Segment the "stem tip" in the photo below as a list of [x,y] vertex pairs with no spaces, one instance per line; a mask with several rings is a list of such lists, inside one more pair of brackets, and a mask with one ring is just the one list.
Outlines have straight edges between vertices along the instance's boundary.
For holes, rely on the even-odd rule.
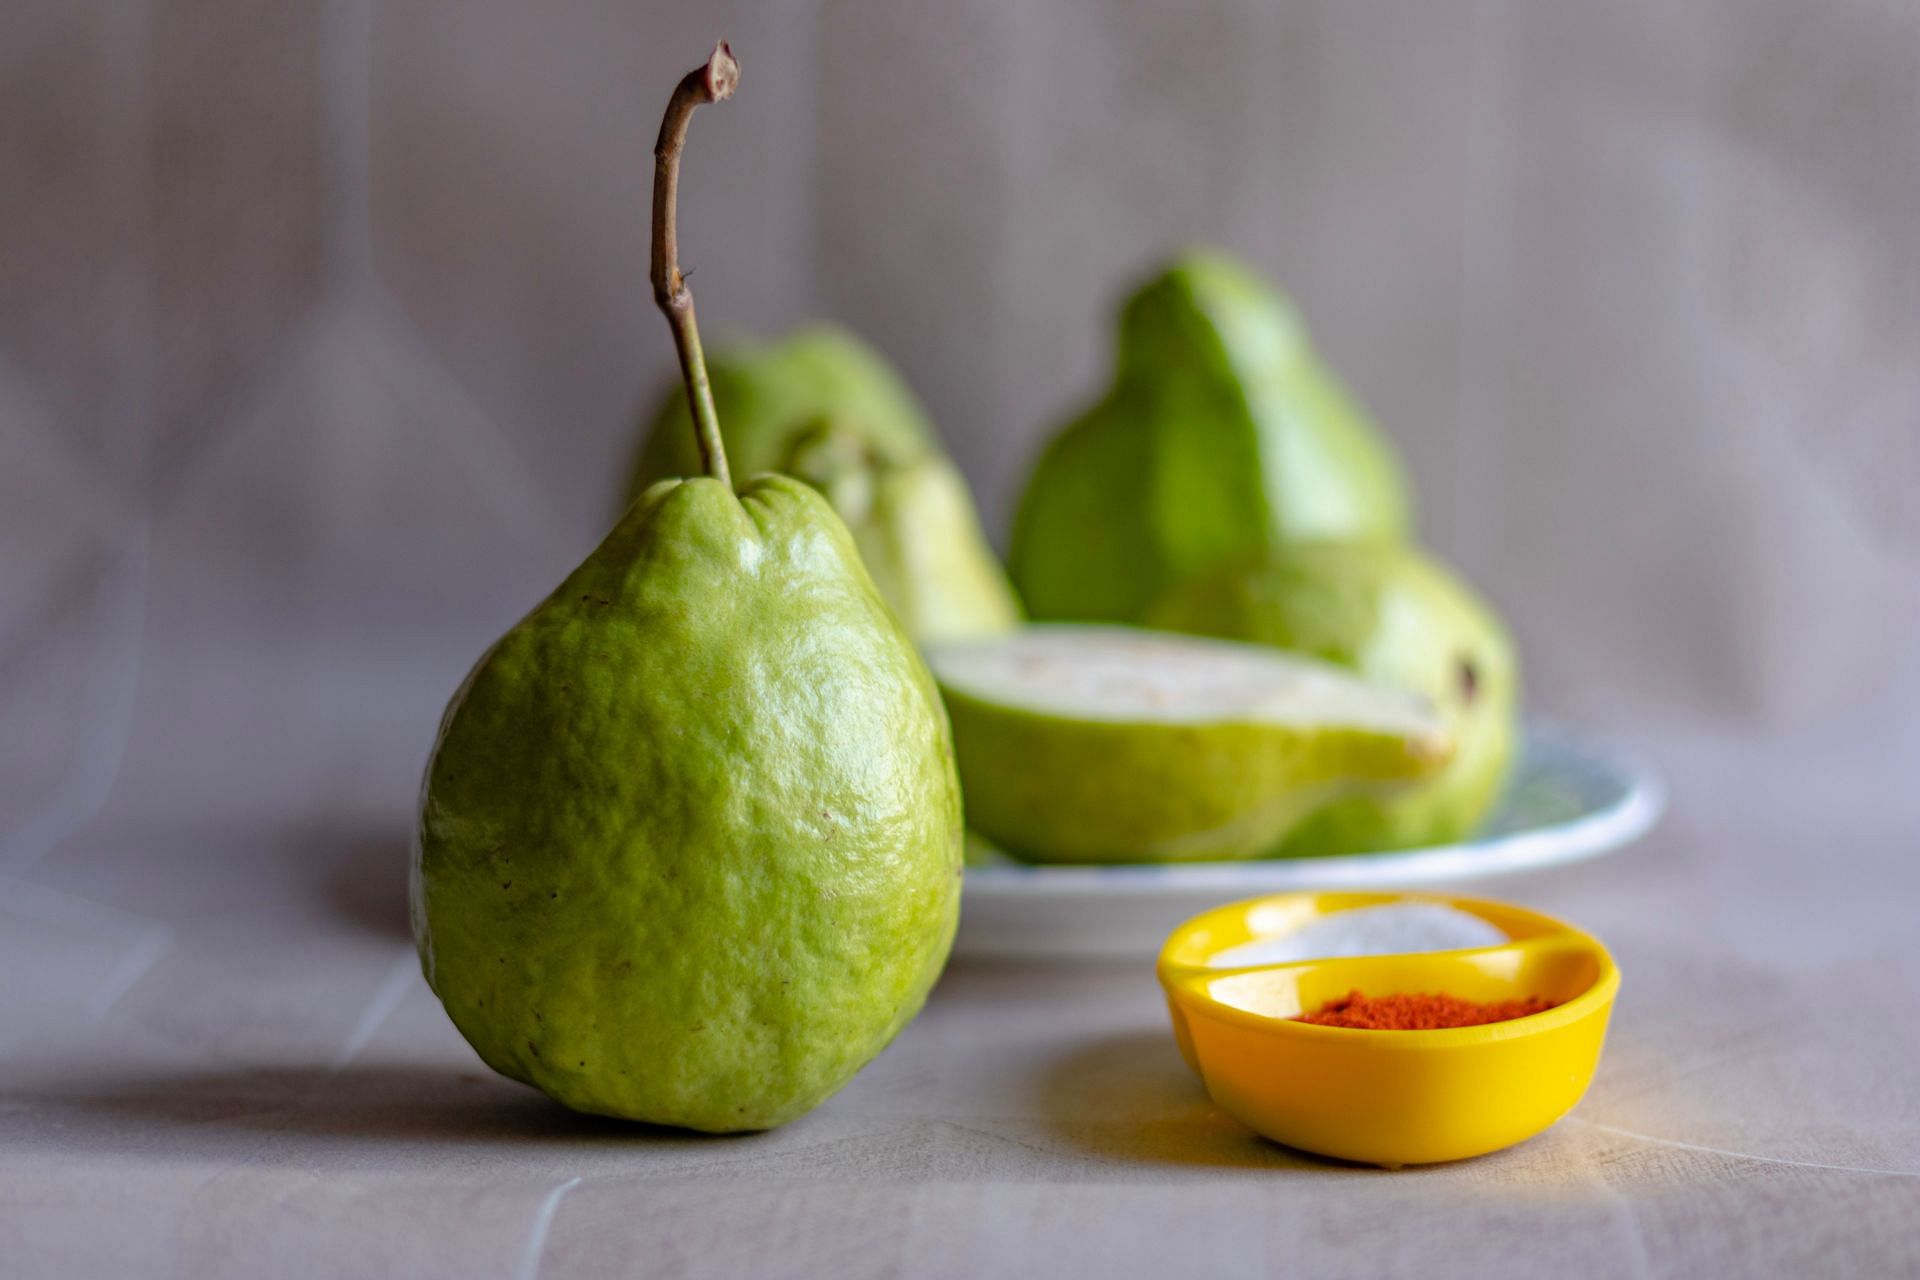
[[731,96],[739,82],[739,67],[726,40],[718,40],[705,68],[706,86],[710,101],[719,102]]

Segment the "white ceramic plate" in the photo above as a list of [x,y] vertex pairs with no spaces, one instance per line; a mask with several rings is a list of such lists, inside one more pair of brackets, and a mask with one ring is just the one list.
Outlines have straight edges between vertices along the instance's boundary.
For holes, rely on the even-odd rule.
[[1652,828],[1665,807],[1665,788],[1651,767],[1615,749],[1534,723],[1527,730],[1522,758],[1503,803],[1479,836],[1469,842],[1384,853],[1263,861],[1138,865],[1040,866],[1022,864],[990,848],[974,847],[966,876],[956,955],[1042,957],[1151,957],[1172,929],[1191,915],[1236,899],[1301,889],[1400,889],[1433,886],[1549,867],[1600,856],[1626,846]]

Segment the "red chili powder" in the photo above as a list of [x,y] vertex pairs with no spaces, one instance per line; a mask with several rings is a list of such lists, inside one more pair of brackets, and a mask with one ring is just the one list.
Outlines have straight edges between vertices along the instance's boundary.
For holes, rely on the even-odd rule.
[[1299,1015],[1294,1020],[1322,1026],[1383,1030],[1421,1030],[1473,1026],[1505,1021],[1544,1012],[1558,1003],[1534,995],[1520,999],[1483,1003],[1439,993],[1415,993],[1370,997],[1355,989],[1346,996],[1328,1001],[1319,1010]]

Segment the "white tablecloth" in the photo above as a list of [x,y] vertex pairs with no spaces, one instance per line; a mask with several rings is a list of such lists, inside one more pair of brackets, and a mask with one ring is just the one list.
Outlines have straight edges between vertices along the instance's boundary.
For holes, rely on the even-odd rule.
[[[1920,1264],[1920,966],[1913,953],[1919,824],[1899,753],[1841,740],[1755,746],[1674,735],[1653,746],[1675,781],[1674,812],[1656,836],[1615,858],[1485,888],[1586,924],[1615,948],[1626,982],[1596,1087],[1569,1120],[1520,1148],[1462,1164],[1391,1172],[1318,1161],[1258,1140],[1215,1109],[1176,1057],[1149,964],[1046,967],[959,962],[903,1037],[840,1095],[803,1120],[761,1137],[706,1138],[580,1119],[483,1068],[421,982],[404,921],[405,814],[329,815],[317,790],[297,816],[146,820],[113,807],[16,872],[0,907],[0,1271],[9,1276],[357,1277],[1061,1275],[1494,1275],[1911,1274]],[[309,740],[280,763],[329,758],[297,776],[323,779],[354,755],[346,738]]]

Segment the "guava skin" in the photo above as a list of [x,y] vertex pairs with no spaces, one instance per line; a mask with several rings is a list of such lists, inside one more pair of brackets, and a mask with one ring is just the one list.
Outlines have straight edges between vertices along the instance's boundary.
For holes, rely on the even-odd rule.
[[711,1132],[769,1129],[803,1114],[840,1088],[916,1014],[945,962],[957,922],[963,842],[960,796],[945,712],[925,667],[871,583],[845,527],[814,489],[783,476],[753,479],[737,497],[715,479],[665,481],[645,491],[603,543],[555,592],[484,655],[450,703],[425,774],[412,872],[413,926],[427,979],[458,1028],[489,1065],[577,1110]]
[[1333,538],[1397,541],[1408,533],[1409,499],[1397,457],[1373,423],[1316,354],[1292,305],[1244,266],[1220,254],[1191,253],[1174,261],[1129,297],[1120,316],[1113,383],[1096,404],[1061,430],[1043,451],[1017,508],[1008,571],[1034,620],[1137,622],[1166,591],[1225,561],[1296,541]]
[[1511,640],[1495,613],[1449,570],[1409,547],[1378,544],[1306,543],[1226,566],[1172,592],[1149,612],[1148,624],[1166,629],[1263,643],[1325,659],[1376,683],[1420,694],[1434,704],[1456,745],[1455,758],[1435,779],[1393,795],[1358,795],[1335,801],[1309,815],[1276,851],[1284,857],[1381,851],[1451,842],[1472,834],[1499,798],[1517,749],[1520,670]]
[[947,687],[970,823],[978,832],[1021,860],[1044,863],[1141,863],[1248,859],[1266,854],[1307,815],[1326,805],[1330,798],[1368,790],[1405,788],[1445,767],[1451,744],[1337,727],[1300,731],[1259,724],[1163,724],[1080,721],[986,702]]
[[[736,475],[784,471],[797,438],[823,417],[853,425],[864,448],[885,465],[902,465],[937,449],[935,433],[913,392],[878,352],[850,332],[830,325],[804,327],[775,342],[721,344],[705,354],[715,407],[724,426],[727,457]],[[684,390],[677,382],[661,396],[635,466],[630,497],[635,497],[661,479],[700,473],[701,463]]]
[[849,523],[866,567],[908,634],[921,644],[975,638],[1009,631],[1020,624],[1023,616],[1003,570],[984,539],[963,476],[943,455],[929,455],[908,464],[863,472],[857,482],[869,495],[863,500],[842,494],[854,485],[831,483],[803,472],[799,475],[827,494],[837,511],[853,515]]
[[[844,329],[822,325],[804,328],[777,342],[720,348],[708,354],[707,363],[716,410],[726,426],[726,452],[736,473],[778,472],[804,480],[824,494],[853,533],[868,571],[909,635],[920,643],[990,634],[1016,626],[1022,613],[1003,569],[985,539],[965,481],[942,452],[925,412],[905,383],[878,352]],[[664,477],[694,473],[700,465],[685,394],[677,385],[662,398],[633,471],[630,498]]]

